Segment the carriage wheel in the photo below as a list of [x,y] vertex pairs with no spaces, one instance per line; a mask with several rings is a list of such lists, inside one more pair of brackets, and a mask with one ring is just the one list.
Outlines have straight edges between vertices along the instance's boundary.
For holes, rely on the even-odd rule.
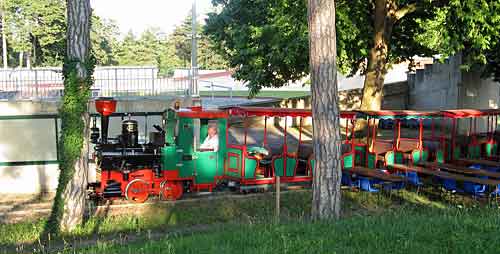
[[163,181],[160,185],[160,196],[162,200],[174,201],[179,199],[182,197],[183,191],[183,187],[181,182]]
[[134,179],[126,186],[125,193],[126,199],[137,203],[143,203],[148,199],[149,195],[149,185],[145,180],[139,179]]

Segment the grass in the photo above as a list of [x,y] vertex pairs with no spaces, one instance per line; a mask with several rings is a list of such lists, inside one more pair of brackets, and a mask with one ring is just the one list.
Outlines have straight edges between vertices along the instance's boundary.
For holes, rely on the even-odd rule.
[[[255,97],[270,97],[287,99],[288,98],[298,97],[310,95],[311,94],[307,91],[290,91],[270,90],[263,90]],[[236,90],[238,91],[233,91],[233,96],[244,97],[248,97],[249,94],[248,91],[242,91]],[[231,96],[229,91],[215,91],[213,92],[214,96],[222,96],[227,97]],[[212,96],[212,92],[210,91],[200,91],[200,96],[207,97],[208,97]]]
[[453,210],[440,211],[435,209],[421,210],[410,210],[406,209],[377,216],[353,217],[336,222],[306,223],[288,223],[280,225],[267,224],[247,225],[234,225],[217,228],[213,231],[185,236],[170,236],[157,241],[148,241],[129,245],[101,243],[94,247],[81,250],[77,253],[229,253],[359,253],[497,253],[500,248],[500,237],[498,225],[500,221],[497,210],[475,210],[471,211]]
[[[448,200],[425,190],[419,195],[412,191],[403,190],[391,195],[347,191],[343,191],[343,218],[340,222],[313,224],[307,223],[310,209],[311,191],[297,191],[284,193],[282,197],[282,226],[268,226],[274,220],[274,194],[270,193],[246,196],[242,195],[199,200],[188,200],[175,203],[161,203],[125,210],[120,214],[112,213],[107,216],[95,216],[70,234],[66,234],[54,239],[47,245],[39,245],[37,241],[45,222],[44,220],[6,225],[0,225],[0,253],[12,253],[17,249],[36,249],[58,246],[67,247],[68,253],[78,252],[87,253],[148,253],[152,252],[165,253],[170,250],[176,253],[225,253],[246,248],[244,253],[265,252],[267,248],[277,248],[280,239],[289,239],[290,253],[311,250],[322,253],[323,244],[332,245],[340,252],[349,251],[345,248],[353,248],[350,252],[363,252],[361,247],[353,247],[351,241],[373,241],[366,244],[379,244],[383,240],[399,239],[398,234],[416,239],[427,234],[443,234],[447,237],[456,233],[457,241],[465,237],[463,229],[455,230],[461,221],[481,225],[494,225],[500,222],[496,216],[497,210],[468,208],[478,206],[477,201],[457,198]],[[98,242],[98,246],[87,249],[79,249],[77,242]],[[457,225],[434,229],[434,223],[441,227],[440,220],[451,221]],[[410,235],[406,227],[415,228],[422,231]],[[481,238],[473,238],[468,241],[484,244]],[[500,236],[500,232],[494,232],[487,228],[488,233]],[[306,246],[299,243],[298,238],[304,238]],[[152,234],[154,240],[163,239],[159,241],[148,241]],[[369,236],[377,236],[376,240],[370,240]]]
[[[196,227],[200,225],[215,225],[236,222],[246,224],[263,223],[274,214],[273,202],[274,198],[272,192],[263,194],[228,198],[224,197],[219,198],[187,201],[175,203],[159,203],[141,208],[128,208],[118,214],[114,213],[108,216],[97,216],[93,217],[70,234],[64,234],[53,240],[55,244],[63,242],[69,243],[75,241],[104,238],[114,238],[124,234],[141,234],[148,231],[161,231],[167,232],[190,227]],[[45,219],[40,220],[0,225],[0,253],[8,253],[13,248],[21,246],[37,245],[38,238],[45,224]],[[284,194],[282,212],[286,218],[302,219],[306,211],[310,210],[310,191],[304,191]]]

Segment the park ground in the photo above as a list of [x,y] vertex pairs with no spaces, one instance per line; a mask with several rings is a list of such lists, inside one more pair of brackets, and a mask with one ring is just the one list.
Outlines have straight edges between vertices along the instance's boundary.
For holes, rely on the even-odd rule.
[[152,202],[146,205],[126,206],[118,212],[105,212],[91,218],[72,233],[54,237],[47,244],[41,244],[38,238],[45,223],[45,218],[0,225],[0,253],[51,253],[229,253],[427,253],[497,253],[500,248],[500,211],[495,202],[475,199],[459,195],[455,196],[432,187],[419,190],[407,190],[377,193],[358,192],[347,189],[343,189],[343,206],[341,220],[314,222],[309,220],[311,197],[311,192],[306,189],[283,192],[280,223],[276,222],[274,215],[274,192],[243,195],[218,195],[172,202]]

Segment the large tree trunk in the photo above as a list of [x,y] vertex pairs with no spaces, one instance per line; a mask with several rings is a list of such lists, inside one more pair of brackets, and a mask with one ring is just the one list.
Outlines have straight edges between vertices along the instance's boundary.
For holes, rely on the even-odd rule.
[[335,9],[334,0],[308,0],[308,14],[310,53],[310,68],[312,87],[313,140],[314,152],[316,163],[314,171],[313,187],[312,218],[317,219],[338,218],[340,214],[341,202],[340,182],[341,178],[340,149],[341,142],[339,124],[338,90],[337,83],[336,50]]
[[88,170],[89,136],[90,117],[86,112],[82,117],[84,129],[83,137],[84,139],[79,158],[75,161],[74,166],[75,171],[71,180],[66,186],[66,188],[63,194],[64,210],[60,225],[62,231],[72,231],[76,226],[82,222],[84,215],[88,181]]
[[395,5],[392,0],[376,0],[375,6],[374,25],[373,47],[370,51],[365,80],[361,105],[361,109],[370,110],[380,110],[382,105],[384,80],[387,72],[387,65],[390,39],[395,20],[393,16]]
[[89,127],[90,123],[87,107],[92,82],[90,77],[93,67],[90,48],[90,26],[91,10],[89,0],[67,0],[67,49],[65,63],[63,68],[65,92],[62,106],[60,110],[61,120],[60,169],[59,183],[51,215],[46,232],[51,233],[57,233],[61,231],[71,231],[82,222],[84,216],[87,184],[88,164]]
[[79,78],[83,80],[87,78],[88,71],[84,64],[89,61],[89,57],[91,56],[90,43],[90,29],[91,9],[89,0],[67,0],[67,21],[68,25],[67,30],[67,43],[66,41],[67,49],[67,60],[76,62],[77,73]]
[[[90,120],[87,112],[78,112],[83,122],[83,142],[79,156],[74,163],[74,173],[72,179],[67,184],[63,195],[64,211],[61,221],[61,229],[64,231],[69,231],[76,227],[82,221],[85,209],[86,192],[88,181],[88,162],[89,132]],[[89,72],[87,65],[90,55],[90,29],[91,9],[89,0],[67,0],[67,17],[68,21],[67,40],[67,60],[71,61],[75,61],[78,80],[82,81],[86,80]],[[84,95],[92,84],[83,82],[80,92]],[[87,99],[80,101],[81,106],[87,105]],[[72,145],[69,141],[63,145]],[[67,74],[73,70],[66,70]]]

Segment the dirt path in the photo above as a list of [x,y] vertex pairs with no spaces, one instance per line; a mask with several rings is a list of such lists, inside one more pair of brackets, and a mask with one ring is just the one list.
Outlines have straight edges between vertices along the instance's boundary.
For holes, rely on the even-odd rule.
[[[95,236],[85,239],[61,240],[46,244],[37,243],[15,246],[9,246],[5,249],[3,249],[4,253],[17,253],[21,254],[38,253],[60,253],[63,251],[70,251],[70,253],[75,253],[79,250],[95,246],[100,243],[113,244],[126,245],[148,241],[156,241],[171,237],[177,237],[186,235],[190,235],[194,233],[202,233],[214,230],[216,228],[224,227],[222,224],[214,224],[210,225],[200,225],[192,226],[171,230],[149,230],[145,232],[138,233],[134,232],[126,233],[120,233],[103,236]],[[234,224],[238,222],[236,221],[231,223]]]

